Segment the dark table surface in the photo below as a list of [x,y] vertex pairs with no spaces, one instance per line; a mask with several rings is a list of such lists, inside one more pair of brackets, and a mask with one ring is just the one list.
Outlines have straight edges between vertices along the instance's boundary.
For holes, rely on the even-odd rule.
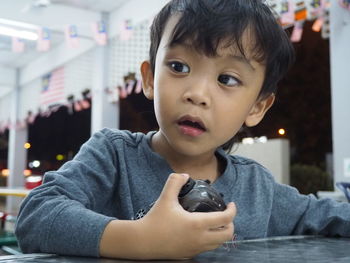
[[[136,261],[139,262],[155,262],[159,263],[166,262],[197,263],[218,263],[222,262],[245,263],[276,263],[312,262],[323,263],[336,262],[341,263],[350,262],[350,238],[330,238],[311,236],[295,236],[293,237],[280,237],[254,240],[238,241],[228,243],[213,251],[203,253],[190,260],[180,261]],[[53,263],[81,263],[85,262],[90,263],[110,263],[133,262],[126,260],[118,260],[98,258],[74,257],[68,257],[45,254],[25,254],[21,255],[7,256],[0,257],[0,262]]]

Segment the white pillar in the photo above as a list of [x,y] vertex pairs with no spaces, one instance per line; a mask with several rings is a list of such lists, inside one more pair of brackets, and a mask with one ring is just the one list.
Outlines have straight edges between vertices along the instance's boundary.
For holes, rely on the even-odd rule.
[[[20,128],[15,125],[18,119],[19,113],[19,95],[20,91],[19,82],[19,68],[16,71],[16,85],[12,92],[11,111],[11,116],[10,118],[12,126],[9,132],[9,141],[8,164],[8,168],[10,172],[7,183],[7,187],[12,188],[19,187],[23,187],[25,182],[24,178],[23,171],[26,167],[27,157],[27,153],[24,147],[24,144],[27,140],[28,135],[27,128],[25,127]],[[10,213],[17,213],[20,204],[21,198],[8,196],[6,206],[6,211]]]
[[[106,90],[108,86],[109,66],[109,58],[110,48],[108,43],[106,46],[98,46],[95,48],[94,67],[93,71],[92,96],[91,128],[91,134],[105,127],[112,128],[119,128],[119,104],[115,103],[110,103],[108,100],[108,94]],[[108,15],[104,14],[103,19],[107,24],[108,19]],[[108,28],[108,25],[105,26]]]
[[[337,1],[332,2],[330,13],[330,55],[331,59],[330,63],[331,71],[331,91],[332,113],[332,128],[333,150],[334,174],[334,182],[346,181],[350,182],[350,174],[346,175],[345,164],[350,161],[350,80],[349,82],[350,69],[350,11],[342,8]],[[349,163],[347,169],[350,169],[350,164]]]

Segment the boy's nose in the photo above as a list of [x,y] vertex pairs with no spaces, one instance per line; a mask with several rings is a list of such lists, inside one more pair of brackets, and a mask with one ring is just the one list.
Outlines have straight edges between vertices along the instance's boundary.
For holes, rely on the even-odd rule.
[[202,83],[202,85],[198,85],[193,86],[185,91],[183,95],[184,102],[185,101],[199,106],[206,107],[210,106],[211,102],[210,96],[207,83]]

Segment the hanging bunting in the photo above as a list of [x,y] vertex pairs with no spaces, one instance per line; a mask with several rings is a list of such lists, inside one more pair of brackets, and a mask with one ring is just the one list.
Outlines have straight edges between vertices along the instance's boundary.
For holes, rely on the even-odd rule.
[[322,17],[324,12],[325,4],[325,0],[311,0],[306,2],[307,13],[308,17],[306,18],[309,20],[313,20]]
[[124,83],[127,94],[128,95],[130,95],[131,94],[133,90],[136,85],[136,82],[135,73],[133,73],[129,72],[125,77],[124,75]]
[[25,44],[23,39],[15,37],[12,37],[12,52],[17,53],[23,53],[25,49]]
[[27,125],[26,121],[16,120],[16,122],[14,126],[14,129],[18,130],[22,130],[26,128],[27,126]]
[[[280,0],[266,0],[266,2],[265,2],[269,7],[273,13],[275,17],[275,18],[279,20],[280,18],[281,11],[281,7]],[[149,27],[151,26],[150,24]]]
[[95,22],[91,24],[91,28],[93,33],[93,36],[97,44],[103,46],[107,44],[107,35],[106,24],[102,21],[98,21],[100,22]]
[[280,20],[283,27],[284,26],[288,26],[294,24],[295,20],[294,3],[294,1],[290,0],[283,0],[280,2],[281,8]]
[[109,88],[106,88],[106,93],[108,94],[108,98],[107,96],[109,102],[112,103],[117,103],[119,100],[120,94],[120,90],[119,86],[117,86],[111,89]]
[[34,123],[37,116],[37,114],[33,114],[33,113],[32,111],[28,111],[26,120],[28,124],[32,124]]
[[49,50],[50,49],[51,41],[50,30],[47,28],[40,28],[38,31],[37,49],[38,51],[45,52]]
[[[321,32],[321,35],[323,39],[328,39],[330,36],[330,31],[329,14],[329,7],[327,10],[326,8],[324,14],[323,19],[324,19]],[[329,3],[327,0],[326,5],[330,4]]]
[[78,48],[79,46],[79,40],[77,26],[75,25],[66,25],[65,28],[65,35],[66,43],[69,48]]
[[141,80],[137,80],[136,86],[134,91],[137,95],[138,94],[142,92],[142,81]]
[[127,91],[125,85],[121,85],[116,88],[119,90],[119,97],[122,99],[128,98],[126,97],[128,96]]
[[296,0],[295,3],[295,21],[305,21],[307,18],[307,9],[304,0]]
[[130,20],[125,20],[122,24],[120,30],[120,38],[122,41],[126,41],[130,39],[133,35],[133,30],[132,21]]
[[[326,6],[327,0],[265,0],[264,2],[270,7],[276,18],[280,20],[281,24],[285,28],[293,26],[295,21],[306,21],[304,20],[314,21],[313,30],[319,32],[326,23],[325,14],[325,10],[330,8]],[[98,22],[91,23],[84,23],[78,24],[82,27],[91,26],[93,37],[98,45],[106,45],[108,40],[106,24],[103,20]],[[66,25],[63,28],[68,48],[79,48],[80,44],[78,32],[79,30],[78,25]],[[38,30],[37,50],[43,52],[48,51],[51,47],[51,43],[50,28],[43,27]],[[119,36],[122,41],[126,41],[133,37],[134,26],[131,19],[126,19],[120,24]],[[26,42],[22,39],[12,38],[12,52],[16,53],[20,53],[24,52]],[[336,0],[343,8],[350,10],[350,0]],[[147,21],[151,22],[152,20]]]
[[128,80],[126,84],[126,90],[128,95],[129,95],[131,94],[136,83],[135,80]]
[[350,0],[339,0],[339,4],[344,8],[350,11]]
[[74,110],[75,112],[79,112],[83,110],[82,105],[81,107],[80,101],[76,101],[75,103],[74,101]]
[[320,32],[322,28],[323,24],[323,17],[319,17],[321,18],[317,18],[313,24],[312,29],[312,30],[316,32]]
[[2,133],[6,131],[7,130],[9,130],[11,125],[10,124],[10,120],[8,120],[10,119],[6,120],[0,123],[0,132]]
[[7,126],[7,122],[5,121],[1,121],[0,124],[0,132],[1,134],[5,132],[8,128]]
[[89,109],[91,106],[90,102],[86,99],[84,99],[81,101],[80,102],[83,109]]
[[302,37],[303,30],[303,26],[304,22],[302,21],[298,21],[300,22],[295,22],[291,37],[291,41],[294,42],[300,42],[300,41]]

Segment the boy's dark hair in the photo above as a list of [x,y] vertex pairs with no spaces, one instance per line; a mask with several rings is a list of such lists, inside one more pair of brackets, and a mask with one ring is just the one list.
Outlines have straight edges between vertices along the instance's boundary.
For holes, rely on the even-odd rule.
[[[266,69],[264,81],[260,92],[259,99],[264,98],[272,93],[276,93],[278,81],[285,75],[287,71],[294,61],[294,50],[288,36],[279,24],[268,6],[261,0],[171,0],[158,14],[155,18],[151,27],[150,61],[153,73],[155,69],[155,61],[158,48],[167,22],[172,15],[176,14],[180,14],[179,20],[174,29],[169,45],[173,45],[190,41],[196,50],[208,56],[216,56],[218,45],[222,41],[229,46],[235,45],[244,57],[247,51],[242,42],[243,34],[247,28],[252,34],[254,42],[249,51],[253,59],[265,65]],[[226,150],[230,150],[234,143],[233,138],[222,146]]]

